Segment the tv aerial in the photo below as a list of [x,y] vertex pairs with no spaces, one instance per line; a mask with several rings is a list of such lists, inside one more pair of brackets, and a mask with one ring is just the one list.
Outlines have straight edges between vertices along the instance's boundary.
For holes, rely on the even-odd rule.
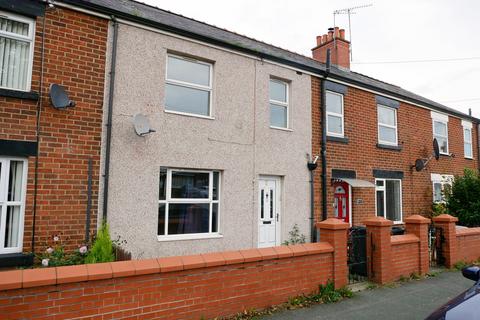
[[[335,10],[333,13],[334,25],[334,29],[336,26],[336,15],[344,15],[344,14],[348,15],[349,36],[350,46],[350,60],[353,61],[352,39],[351,24],[351,14],[356,14],[355,10],[358,9],[369,7],[373,6],[373,4],[364,4],[366,5],[361,5],[353,7]],[[335,38],[335,33],[334,36]]]
[[427,158],[420,158],[415,161],[415,165],[412,166],[412,170],[414,167],[416,171],[419,172],[425,169],[428,163],[434,158],[438,161],[440,156],[440,151],[438,142],[436,138],[434,138],[433,143],[433,151],[431,155]]
[[66,92],[65,88],[57,84],[51,84],[50,87],[49,94],[51,102],[51,103],[55,109],[59,109],[60,110],[75,106],[75,102],[69,99],[68,95]]
[[134,114],[133,121],[135,131],[138,136],[144,136],[153,132],[157,132],[155,130],[151,129],[149,122],[146,116],[140,113]]

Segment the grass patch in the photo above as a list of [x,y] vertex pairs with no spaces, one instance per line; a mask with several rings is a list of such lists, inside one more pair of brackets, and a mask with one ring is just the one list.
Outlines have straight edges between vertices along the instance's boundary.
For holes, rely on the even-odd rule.
[[286,303],[276,306],[272,306],[262,310],[256,310],[254,309],[246,310],[234,316],[222,318],[217,318],[215,319],[234,320],[251,320],[260,319],[261,317],[285,310],[291,310],[308,307],[316,304],[329,303],[334,303],[346,298],[351,298],[354,294],[348,287],[343,287],[335,290],[333,281],[328,281],[326,285],[320,285],[318,290],[316,293],[309,295],[300,295],[289,299]]

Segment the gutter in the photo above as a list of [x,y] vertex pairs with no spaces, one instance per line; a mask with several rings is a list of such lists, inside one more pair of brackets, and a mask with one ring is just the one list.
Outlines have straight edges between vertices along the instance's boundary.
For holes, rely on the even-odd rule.
[[118,33],[118,23],[115,16],[112,16],[111,19],[113,22],[113,40],[112,45],[111,68],[110,72],[109,95],[107,109],[106,137],[105,156],[104,178],[103,193],[103,197],[102,222],[106,223],[107,219],[108,205],[109,177],[110,173],[110,156],[111,150],[112,128],[113,100],[115,84],[116,60],[117,51]]
[[327,139],[326,114],[326,97],[325,82],[328,76],[330,71],[331,57],[331,53],[330,49],[327,49],[326,66],[326,72],[325,76],[321,81],[321,124],[322,130],[321,151],[322,171],[321,175],[322,195],[322,221],[327,219],[327,159],[326,157],[327,153],[326,149]]

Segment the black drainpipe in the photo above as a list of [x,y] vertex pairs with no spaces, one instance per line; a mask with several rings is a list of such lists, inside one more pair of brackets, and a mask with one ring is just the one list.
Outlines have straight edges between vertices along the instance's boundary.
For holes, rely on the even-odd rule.
[[113,27],[113,38],[112,49],[111,64],[110,79],[109,94],[107,110],[106,136],[105,157],[104,179],[103,194],[103,203],[102,218],[103,222],[107,222],[108,196],[110,161],[111,141],[112,131],[112,123],[113,103],[114,87],[115,81],[116,59],[117,48],[118,30],[118,23],[115,17],[112,15]]
[[310,201],[310,212],[311,232],[311,243],[316,242],[316,231],[314,213],[314,171],[317,167],[318,166],[317,162],[318,158],[317,156],[313,161],[307,163],[307,166],[310,172],[310,194],[311,192]]
[[322,194],[322,221],[327,219],[327,170],[326,147],[327,142],[326,113],[326,97],[325,82],[330,72],[330,66],[331,60],[330,56],[331,54],[330,49],[327,49],[326,68],[325,75],[321,82],[321,106],[322,118],[321,122],[322,130],[321,150],[322,172],[321,176]]

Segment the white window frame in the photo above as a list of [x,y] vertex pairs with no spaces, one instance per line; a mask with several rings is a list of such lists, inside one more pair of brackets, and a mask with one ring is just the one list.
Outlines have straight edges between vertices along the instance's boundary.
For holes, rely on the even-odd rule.
[[3,86],[0,86],[0,88],[10,90],[18,91],[27,92],[31,91],[31,86],[33,63],[34,52],[35,32],[35,20],[30,18],[8,12],[0,10],[0,16],[10,20],[25,23],[29,25],[29,36],[24,36],[0,30],[0,36],[5,37],[11,39],[29,42],[30,46],[29,59],[27,67],[27,81],[25,89],[12,88]]
[[[200,118],[209,119],[214,119],[213,114],[213,63],[207,62],[190,57],[167,53],[166,57],[165,72],[165,83],[168,84],[174,85],[197,90],[206,91],[209,93],[209,113],[207,116],[199,114],[172,110],[168,110],[165,98],[165,103],[164,112],[167,113],[182,115]],[[200,85],[188,82],[171,79],[168,78],[168,58],[171,57],[182,60],[199,64],[205,65],[209,67],[209,86]],[[165,87],[165,93],[166,91],[166,85]]]
[[[205,170],[187,169],[167,168],[165,188],[165,200],[159,200],[157,204],[165,204],[165,228],[164,235],[157,235],[158,241],[191,240],[196,239],[223,238],[220,227],[221,209],[221,184],[222,172],[218,170]],[[204,233],[174,234],[168,235],[169,204],[181,204],[184,203],[190,204],[191,203],[210,203],[209,220],[209,233]],[[209,173],[209,198],[195,198],[191,199],[177,198],[172,198],[171,194],[172,172],[184,172],[205,173]],[[217,219],[217,232],[212,232],[212,208],[214,203],[218,204]],[[217,200],[213,200],[213,173],[218,171],[218,181]]]
[[[2,157],[0,159],[1,167],[2,165],[0,176],[0,250],[0,254],[17,253],[22,252],[23,248],[24,220],[27,185],[28,175],[27,177],[28,167],[28,160],[24,158],[10,157]],[[20,206],[20,214],[18,236],[18,246],[14,247],[4,248],[7,207],[10,205]],[[20,201],[7,201],[8,191],[8,180],[10,169],[10,165],[11,161],[18,161],[23,162],[22,184],[21,191],[22,195]]]
[[[290,116],[289,95],[290,88],[290,84],[286,81],[275,78],[270,78],[269,80],[269,84],[270,86],[270,82],[276,82],[285,85],[286,95],[286,102],[284,102],[276,100],[270,98],[270,93],[269,96],[269,118],[270,128],[275,129],[286,130],[290,130],[290,119],[289,121]],[[271,112],[270,108],[271,108],[270,104],[273,104],[281,107],[285,107],[287,109],[286,118],[286,127],[282,127],[276,126],[271,125],[270,112]]]
[[[328,107],[327,105],[325,106],[326,110],[326,120],[327,136],[330,136],[344,138],[344,96],[343,94],[327,90],[326,89],[326,94],[330,94],[340,96],[341,100],[341,104],[342,112],[341,114],[329,111],[328,112]],[[329,126],[328,125],[328,121],[329,115],[334,117],[341,118],[342,128],[342,132],[341,134],[334,132],[332,132],[328,131]]]
[[[387,202],[386,191],[386,181],[399,181],[400,185],[400,220],[396,221],[393,221],[394,224],[402,224],[403,222],[403,190],[402,181],[403,180],[399,179],[379,178],[375,178],[375,215],[378,216],[377,213],[377,191],[381,191],[384,192],[384,214],[383,218],[387,219],[386,214],[387,205],[386,200]],[[383,181],[383,186],[377,186],[377,181]]]
[[[473,159],[473,126],[472,122],[462,120],[463,133],[464,143],[464,157],[467,159]],[[467,131],[468,129],[469,135],[469,140],[468,142],[465,138],[465,131]],[[467,150],[465,147],[465,146],[467,143],[470,147],[469,152],[470,150],[470,155],[467,154]]]
[[[450,155],[449,150],[449,141],[448,134],[449,136],[448,121],[449,123],[448,115],[443,114],[432,111],[431,110],[432,124],[432,128],[433,138],[440,137],[446,139],[447,143],[447,151],[443,153],[440,147],[440,154],[446,155]],[[446,136],[435,134],[435,123],[441,123],[445,124],[446,128]]]
[[[432,188],[432,202],[435,203],[445,203],[445,200],[443,194],[445,185],[449,185],[451,187],[453,183],[454,179],[454,175],[442,174],[437,174],[433,173],[431,174]],[[442,196],[442,200],[438,201],[435,200],[435,184],[441,184]]]
[[[398,146],[398,116],[397,109],[395,108],[380,104],[377,104],[377,118],[378,128],[377,126],[378,134],[378,143],[380,144],[394,146]],[[394,118],[395,125],[391,125],[383,123],[380,122],[380,118],[378,116],[378,112],[379,108],[389,109],[394,111]],[[380,137],[380,128],[382,127],[393,129],[395,129],[395,142],[381,140]]]

